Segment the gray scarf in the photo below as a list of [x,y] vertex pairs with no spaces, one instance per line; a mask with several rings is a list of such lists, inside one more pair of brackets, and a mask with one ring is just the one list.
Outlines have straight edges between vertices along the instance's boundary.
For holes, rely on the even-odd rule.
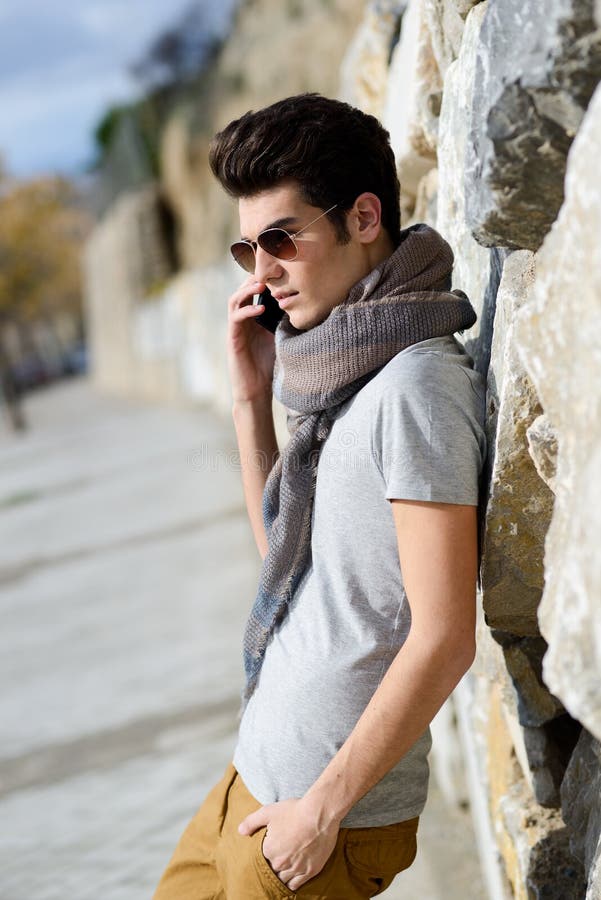
[[244,634],[244,661],[247,681],[243,696],[242,712],[255,688],[269,638],[283,618],[300,579],[311,559],[311,519],[319,452],[341,405],[373,378],[396,354],[411,345],[433,337],[448,335],[472,326],[478,318],[466,295],[460,290],[450,291],[454,255],[448,243],[430,225],[418,224],[401,232],[401,244],[392,254],[351,289],[346,300],[334,308],[323,322],[304,332],[296,329],[284,315],[275,333],[276,354],[273,393],[287,409],[290,439],[269,474],[263,496],[263,515],[269,549],[263,562],[257,594]]

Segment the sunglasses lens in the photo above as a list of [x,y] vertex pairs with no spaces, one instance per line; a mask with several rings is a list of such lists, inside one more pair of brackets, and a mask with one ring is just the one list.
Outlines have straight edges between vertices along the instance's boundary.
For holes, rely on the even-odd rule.
[[252,246],[245,242],[237,242],[232,244],[230,250],[235,261],[246,271],[250,273],[254,273],[255,265],[255,254]]
[[271,228],[259,234],[257,240],[262,249],[276,258],[287,261],[295,259],[297,255],[297,248],[289,234],[282,229],[276,228]]

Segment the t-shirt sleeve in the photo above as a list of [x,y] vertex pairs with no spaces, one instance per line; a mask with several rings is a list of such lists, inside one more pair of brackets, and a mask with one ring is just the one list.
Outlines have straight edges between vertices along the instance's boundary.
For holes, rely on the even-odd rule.
[[485,387],[483,377],[473,370],[465,371],[463,367],[439,363],[428,353],[406,365],[392,366],[378,393],[372,435],[372,451],[383,478],[386,499],[408,499],[470,505],[478,505],[479,483],[486,453],[486,438],[483,426]]

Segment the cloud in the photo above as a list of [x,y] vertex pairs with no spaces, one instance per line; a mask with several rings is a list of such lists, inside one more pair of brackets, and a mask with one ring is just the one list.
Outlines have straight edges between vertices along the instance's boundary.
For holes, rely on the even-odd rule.
[[[176,19],[189,4],[189,0],[174,0],[169,4],[159,0],[81,0],[76,5],[70,0],[28,0],[20,4],[0,1],[0,108],[4,111],[0,120],[0,152],[5,158],[11,172],[22,176],[50,170],[73,171],[90,159],[91,137],[94,126],[109,105],[135,97],[137,88],[128,73],[128,66],[140,57],[154,36]],[[207,0],[217,27],[227,19],[237,0]]]
[[111,102],[126,101],[134,94],[133,85],[118,66],[108,73],[104,67],[70,59],[48,75],[42,88],[37,77],[30,73],[14,80],[0,92],[0,108],[12,110],[10,116],[0,118],[0,145],[3,149],[9,171],[17,175],[24,175],[49,169],[67,172],[82,168],[90,161],[92,150],[92,136],[95,125],[102,115],[107,105],[107,97]]

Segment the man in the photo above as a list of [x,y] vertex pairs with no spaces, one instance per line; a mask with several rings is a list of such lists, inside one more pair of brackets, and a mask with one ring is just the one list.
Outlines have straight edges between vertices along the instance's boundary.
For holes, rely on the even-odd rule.
[[[241,235],[231,251],[250,275],[230,299],[227,347],[245,499],[264,568],[244,639],[246,686],[237,745],[232,763],[189,824],[160,883],[154,900],[248,900],[289,897],[361,900],[379,893],[414,860],[418,819],[426,800],[430,721],[471,664],[474,654],[478,482],[485,454],[483,380],[453,333],[471,326],[477,317],[464,293],[450,290],[453,255],[449,245],[428,225],[400,229],[399,186],[388,135],[376,119],[338,101],[308,94],[289,98],[231,123],[214,138],[210,152],[212,170],[226,190],[238,199]],[[252,320],[264,312],[251,298],[268,287],[284,313],[274,335]],[[287,408],[290,442],[279,453],[272,415],[272,391]]]

